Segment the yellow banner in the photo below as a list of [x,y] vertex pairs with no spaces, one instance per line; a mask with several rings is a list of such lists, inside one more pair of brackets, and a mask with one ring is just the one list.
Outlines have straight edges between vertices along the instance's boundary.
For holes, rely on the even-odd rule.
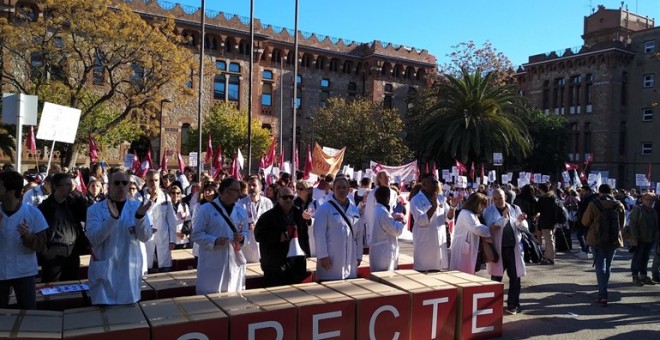
[[338,151],[337,153],[333,155],[323,151],[319,144],[315,143],[314,149],[312,157],[312,168],[311,173],[321,176],[328,174],[335,176],[340,171],[344,156],[345,152],[345,147]]

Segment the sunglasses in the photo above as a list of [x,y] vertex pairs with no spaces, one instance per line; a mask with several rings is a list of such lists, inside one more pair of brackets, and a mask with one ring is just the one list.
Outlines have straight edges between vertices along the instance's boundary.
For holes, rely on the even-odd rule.
[[120,180],[116,180],[112,182],[117,186],[121,185],[125,186],[129,184],[129,181],[125,180],[121,181]]
[[171,195],[181,195],[181,192],[179,191],[172,191],[168,193]]
[[294,198],[294,196],[292,195],[284,195],[282,196],[279,197],[286,200],[293,200]]

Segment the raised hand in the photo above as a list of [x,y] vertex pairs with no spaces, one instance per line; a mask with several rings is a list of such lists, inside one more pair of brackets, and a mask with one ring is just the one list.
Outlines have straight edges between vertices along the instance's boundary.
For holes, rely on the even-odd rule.
[[146,214],[153,203],[153,201],[149,200],[145,200],[142,205],[141,204],[137,211],[137,214],[142,216]]

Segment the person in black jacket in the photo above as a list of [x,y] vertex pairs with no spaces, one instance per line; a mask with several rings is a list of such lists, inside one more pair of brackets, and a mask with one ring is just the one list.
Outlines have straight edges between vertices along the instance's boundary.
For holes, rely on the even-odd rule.
[[588,228],[581,223],[582,218],[590,202],[594,199],[598,197],[598,195],[592,191],[588,185],[583,185],[580,190],[581,199],[579,203],[578,202],[577,219],[575,224],[576,232],[576,237],[581,247],[582,251],[579,256],[584,259],[592,258],[593,256],[591,252],[590,253],[590,248],[585,239]]
[[81,223],[86,220],[87,202],[85,198],[80,195],[72,195],[73,180],[69,174],[57,173],[52,178],[53,194],[38,206],[48,224],[46,250],[40,254],[42,269],[42,282],[50,282],[74,280],[79,280],[80,255],[85,251],[89,243],[84,233]]
[[[306,266],[306,256],[309,256],[309,242],[308,227],[302,215],[302,211],[293,204],[294,195],[293,190],[287,187],[281,187],[278,192],[276,205],[270,210],[264,213],[257,221],[254,232],[261,252],[261,267],[264,273],[264,286],[267,287],[298,283],[302,282],[307,275]],[[290,247],[296,236],[300,247],[304,253],[289,254]]]
[[544,259],[540,264],[553,265],[555,260],[555,245],[554,234],[555,226],[557,223],[557,206],[556,197],[553,191],[548,184],[543,183],[538,186],[541,193],[537,205],[539,214],[538,221],[538,227],[541,231],[544,244],[545,244],[544,253]]

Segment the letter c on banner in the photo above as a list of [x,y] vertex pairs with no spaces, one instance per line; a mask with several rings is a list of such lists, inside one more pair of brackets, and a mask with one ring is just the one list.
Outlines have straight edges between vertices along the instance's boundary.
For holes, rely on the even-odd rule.
[[252,323],[248,325],[248,340],[256,340],[255,334],[257,329],[270,328],[274,328],[276,331],[276,337],[275,339],[279,340],[283,340],[283,329],[282,325],[278,322],[274,321],[266,321],[264,322]]
[[[385,305],[378,308],[372,315],[369,324],[369,336],[371,340],[376,340],[377,338],[375,334],[375,322],[379,314],[383,312],[388,311],[393,314],[395,318],[399,318],[399,313],[397,309],[393,306],[389,305]],[[393,340],[398,340],[400,333],[395,331],[394,335]]]
[[205,335],[205,334],[197,332],[192,332],[194,333],[188,333],[184,334],[177,338],[177,340],[209,340],[208,336]]

